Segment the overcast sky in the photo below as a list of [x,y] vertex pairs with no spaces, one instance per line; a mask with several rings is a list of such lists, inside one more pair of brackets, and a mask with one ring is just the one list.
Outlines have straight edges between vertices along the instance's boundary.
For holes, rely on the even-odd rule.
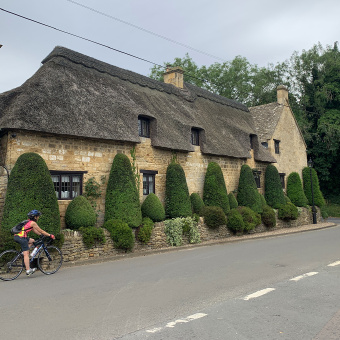
[[[288,0],[284,1],[262,0],[121,0],[0,0],[0,8],[97,42],[161,65],[167,61],[173,61],[175,57],[183,57],[187,52],[198,65],[207,65],[224,60],[229,61],[239,55],[248,59],[250,63],[262,66],[283,61],[291,56],[294,51],[307,50],[320,41],[323,46],[331,45],[340,38],[340,0]],[[34,74],[40,66],[43,59],[58,45],[66,47],[113,65],[145,75],[149,75],[152,64],[137,59],[40,25],[0,10],[0,42],[3,46],[0,50],[0,93],[4,92],[20,85]],[[92,11],[76,4],[74,2],[90,7]],[[189,46],[204,53],[197,52],[182,45]],[[137,29],[131,25],[137,26],[145,30]]]

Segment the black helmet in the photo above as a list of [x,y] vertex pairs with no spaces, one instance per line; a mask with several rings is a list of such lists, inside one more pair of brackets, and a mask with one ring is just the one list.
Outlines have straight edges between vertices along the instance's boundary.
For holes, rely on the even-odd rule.
[[33,219],[35,217],[41,216],[42,214],[41,212],[35,209],[31,211],[26,215],[30,218],[28,219]]

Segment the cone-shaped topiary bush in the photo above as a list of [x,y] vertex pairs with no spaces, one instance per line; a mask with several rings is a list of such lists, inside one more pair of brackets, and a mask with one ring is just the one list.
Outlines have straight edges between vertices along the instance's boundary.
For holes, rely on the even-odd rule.
[[262,211],[262,203],[259,191],[258,192],[252,169],[248,165],[244,164],[241,168],[238,188],[237,199],[239,205],[251,208],[254,212],[261,213]]
[[287,195],[292,203],[296,206],[301,207],[306,207],[308,203],[308,201],[303,189],[301,178],[297,172],[293,172],[288,176],[287,183]]
[[82,227],[86,228],[87,227],[94,227],[96,222],[96,214],[92,206],[85,196],[77,196],[70,202],[67,208],[65,215],[65,223],[68,229],[77,230]]
[[[313,186],[314,204],[317,206],[322,207],[325,205],[325,201],[322,193],[320,189],[318,177],[316,170],[313,168],[311,169],[312,173]],[[302,172],[303,178],[303,184],[304,192],[308,200],[310,206],[311,204],[312,206],[312,196],[311,185],[310,172],[310,168],[306,167],[305,167]]]
[[285,204],[286,202],[280,179],[280,177],[277,168],[273,165],[271,164],[267,166],[265,173],[265,198],[268,205],[275,209],[278,209],[281,204]]
[[165,205],[166,218],[187,217],[192,215],[190,198],[187,184],[184,171],[180,164],[172,161],[167,168],[166,177]]
[[12,245],[13,236],[9,233],[11,228],[23,220],[27,219],[27,213],[34,209],[41,211],[42,215],[38,222],[39,226],[48,232],[57,235],[60,233],[60,220],[59,207],[50,173],[46,164],[42,157],[35,153],[25,153],[18,158],[15,165],[12,169],[8,183],[4,208],[1,226],[2,241],[1,239],[2,246],[7,248]]
[[138,227],[142,222],[142,216],[138,193],[129,158],[123,154],[117,154],[114,159],[112,165],[109,178],[106,192],[105,209],[105,221],[112,219],[119,219],[127,223],[131,227]]
[[230,208],[229,202],[228,195],[222,171],[219,165],[214,162],[210,162],[208,165],[205,177],[203,193],[203,201],[206,206],[216,206],[222,208],[222,209],[226,215],[229,212]]
[[203,201],[199,195],[198,193],[192,193],[190,196],[191,204],[192,208],[192,212],[195,214],[200,215],[201,211],[201,210],[204,206],[204,202]]
[[230,209],[234,209],[238,207],[238,202],[234,194],[233,193],[229,193],[228,196],[230,207]]
[[143,217],[147,217],[151,219],[152,221],[157,222],[164,221],[165,217],[165,210],[162,204],[159,199],[154,193],[150,193],[146,198],[142,204],[141,208],[142,214]]

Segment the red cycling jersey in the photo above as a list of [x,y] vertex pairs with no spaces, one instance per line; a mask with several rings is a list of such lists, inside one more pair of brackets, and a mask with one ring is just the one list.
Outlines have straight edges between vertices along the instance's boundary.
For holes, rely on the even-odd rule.
[[34,228],[32,227],[31,226],[31,225],[33,221],[31,220],[27,222],[23,227],[20,233],[16,234],[17,236],[22,237],[27,237],[28,232],[32,230]]

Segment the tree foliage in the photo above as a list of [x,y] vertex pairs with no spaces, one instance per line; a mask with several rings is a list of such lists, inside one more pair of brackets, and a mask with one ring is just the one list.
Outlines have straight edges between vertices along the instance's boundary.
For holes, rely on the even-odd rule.
[[303,189],[302,182],[300,176],[297,172],[293,172],[288,176],[287,183],[287,195],[292,203],[296,206],[301,207],[306,207],[308,203],[308,201]]

